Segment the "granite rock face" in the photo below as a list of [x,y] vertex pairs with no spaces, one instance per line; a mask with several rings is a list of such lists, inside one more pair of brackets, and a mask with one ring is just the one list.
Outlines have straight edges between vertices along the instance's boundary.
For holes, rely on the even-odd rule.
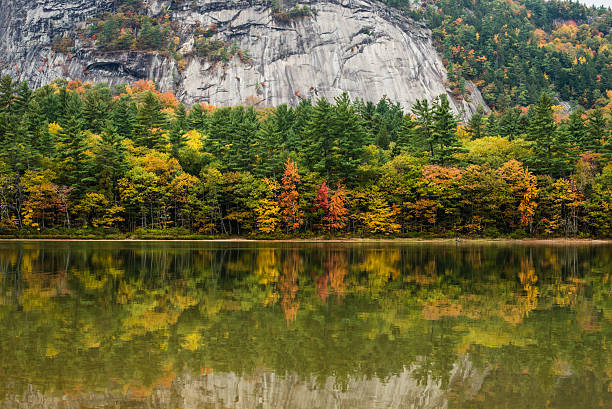
[[[431,41],[431,33],[426,27],[378,3],[367,0],[329,0],[300,2],[317,11],[311,16],[298,18],[282,23],[273,18],[269,0],[262,0],[144,0],[145,12],[151,16],[169,13],[179,28],[180,52],[186,56],[186,65],[179,70],[177,63],[168,53],[148,52],[100,52],[75,34],[78,27],[85,28],[89,19],[106,11],[114,11],[115,0],[0,0],[0,71],[21,80],[28,80],[31,86],[40,86],[59,78],[77,79],[113,84],[143,79],[155,80],[161,91],[173,91],[186,103],[205,102],[216,105],[236,105],[248,102],[268,107],[282,103],[297,104],[300,99],[325,97],[331,99],[346,91],[354,98],[377,101],[384,95],[408,109],[417,99],[432,99],[441,94],[451,95],[446,85],[446,71]],[[251,62],[243,62],[236,56],[227,63],[211,63],[192,54],[195,26],[207,27],[211,22],[217,25],[220,38],[249,51]],[[451,98],[455,111],[469,118],[479,104],[485,105],[476,87],[469,87],[473,90],[470,102]],[[76,40],[74,52],[63,54],[50,49],[53,38],[69,35]]]

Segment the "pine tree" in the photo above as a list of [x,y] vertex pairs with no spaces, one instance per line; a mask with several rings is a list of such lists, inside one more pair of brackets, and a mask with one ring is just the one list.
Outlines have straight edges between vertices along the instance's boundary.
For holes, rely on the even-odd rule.
[[434,120],[433,115],[433,107],[431,107],[426,99],[422,100],[417,100],[412,109],[412,113],[415,117],[415,126],[414,128],[416,139],[423,148],[424,151],[429,152],[432,159],[435,154],[435,141],[433,135]]
[[[523,127],[521,123],[521,113],[520,109],[516,108],[511,108],[504,113],[500,118],[497,124],[496,130],[490,132],[495,132],[500,136],[508,138],[510,140],[514,139],[523,133]],[[490,118],[494,116],[494,114],[490,114],[489,117]]]
[[333,153],[334,141],[329,128],[333,114],[333,107],[326,99],[320,98],[312,110],[312,114],[304,128],[302,140],[304,145],[302,152],[304,156],[305,163],[313,171],[323,175],[329,176],[334,169]]
[[552,167],[551,174],[557,177],[567,177],[571,172],[574,166],[577,157],[577,153],[575,149],[576,145],[574,141],[573,135],[569,133],[565,126],[557,131],[554,143]]
[[467,127],[467,131],[472,139],[478,139],[482,137],[484,133],[485,122],[485,118],[484,109],[480,104],[475,112],[472,116],[468,122]]
[[312,117],[314,110],[311,99],[302,99],[293,112],[293,131],[286,136],[286,150],[288,151],[301,152],[310,145],[308,144],[304,138]]
[[189,129],[194,129],[201,133],[205,133],[207,129],[207,114],[203,109],[201,104],[195,104],[190,111],[187,118]]
[[15,145],[17,136],[15,126],[13,114],[13,104],[15,99],[14,94],[15,90],[12,78],[8,75],[0,78],[0,147],[5,153],[11,145]]
[[104,193],[107,198],[112,199],[117,190],[118,180],[124,176],[127,170],[126,154],[122,139],[112,121],[108,120],[101,135],[101,140],[96,152],[95,161],[96,173],[100,190]]
[[131,139],[135,128],[137,112],[136,105],[131,101],[129,96],[123,95],[113,104],[110,116],[110,118],[113,122],[120,136],[127,139]]
[[570,114],[567,120],[563,124],[562,128],[560,129],[560,133],[565,133],[567,141],[573,145],[576,146],[582,151],[589,150],[585,147],[587,140],[587,131],[585,121],[583,117],[585,113],[583,109],[579,108]]
[[449,101],[446,95],[441,95],[434,107],[433,114],[433,128],[432,137],[438,149],[433,159],[436,162],[443,165],[453,162],[453,155],[461,149],[459,140],[456,133],[457,125],[457,121],[451,110]]
[[17,95],[14,103],[15,107],[14,111],[16,115],[21,116],[27,111],[32,100],[32,92],[29,87],[27,81],[23,81],[19,86],[16,91]]
[[19,122],[16,143],[11,145],[8,149],[13,164],[13,168],[21,172],[31,168],[36,167],[42,157],[46,156],[51,157],[53,153],[53,142],[50,137],[47,125],[42,115],[40,107],[37,101],[30,101],[18,110],[25,109],[25,111],[20,115],[21,121]]
[[257,142],[255,146],[258,164],[256,168],[257,175],[261,177],[275,177],[281,173],[283,168],[283,162],[286,156],[285,147],[289,150],[291,147],[287,146],[286,139],[292,139],[293,129],[293,111],[284,104],[276,108],[262,123],[257,133],[256,138]]
[[15,89],[13,80],[11,76],[7,75],[0,79],[0,112],[5,113],[11,111],[11,107],[15,100]]
[[140,106],[136,117],[137,121],[137,126],[136,133],[133,140],[139,145],[159,150],[165,150],[166,142],[162,130],[167,123],[165,115],[162,111],[163,106],[161,102],[153,92],[147,91]]
[[187,118],[187,113],[185,107],[181,102],[176,109],[174,118],[171,123],[170,136],[170,141],[172,148],[172,152],[174,157],[178,157],[178,152],[184,147],[186,142],[185,133],[188,129],[187,128],[188,123]]
[[357,170],[363,159],[364,151],[364,146],[366,143],[367,135],[361,123],[361,119],[356,113],[347,93],[346,92],[335,99],[336,104],[333,110],[332,121],[330,125],[335,141],[334,149],[337,149],[337,156],[333,155],[336,159],[335,170],[336,180],[351,182],[358,178]]
[[55,156],[55,142],[54,138],[50,133],[48,123],[45,117],[45,110],[37,100],[32,100],[29,105],[24,117],[24,122],[28,133],[28,137],[31,142],[34,151],[42,158],[49,158]]
[[357,177],[357,169],[363,157],[366,138],[366,133],[361,123],[360,117],[356,113],[349,99],[348,94],[344,94],[336,99],[336,105],[332,106],[324,99],[320,99],[315,107],[304,131],[303,140],[304,145],[303,150],[305,162],[314,171],[326,176],[328,180],[356,181]]
[[527,137],[528,140],[533,142],[534,154],[532,161],[533,170],[542,174],[551,174],[553,166],[553,153],[557,128],[553,116],[553,103],[552,99],[548,94],[543,92],[540,97],[539,103],[530,109],[534,111],[530,122]]
[[586,124],[587,131],[584,139],[581,145],[582,149],[594,152],[599,152],[606,134],[607,122],[601,109],[595,109],[589,113]]
[[232,109],[230,115],[231,127],[230,140],[231,146],[227,154],[225,163],[228,169],[234,171],[251,171],[255,161],[253,149],[259,124],[256,113],[252,106],[248,108],[240,107]]
[[91,162],[86,152],[89,148],[83,129],[83,121],[81,113],[81,108],[74,98],[67,104],[67,115],[61,130],[58,136],[58,141],[60,145],[58,152],[58,159],[63,165],[60,180],[61,184],[68,186],[74,187],[73,195],[79,197],[87,191],[88,187],[92,186],[95,181]]
[[485,134],[488,136],[496,136],[500,134],[500,130],[499,128],[500,124],[498,120],[497,115],[493,113],[491,113],[486,117]]
[[86,93],[83,106],[83,117],[86,122],[88,129],[95,133],[99,133],[105,125],[108,113],[108,104],[101,96],[98,90],[94,88]]
[[416,143],[416,131],[415,129],[416,123],[410,115],[404,115],[400,127],[397,137],[396,146],[399,151],[415,151],[419,148]]

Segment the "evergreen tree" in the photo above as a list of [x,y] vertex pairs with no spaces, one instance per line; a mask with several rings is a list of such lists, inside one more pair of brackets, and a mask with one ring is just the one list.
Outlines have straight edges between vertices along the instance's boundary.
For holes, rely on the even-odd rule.
[[301,152],[307,146],[303,137],[309,124],[314,111],[311,99],[302,99],[294,110],[293,128],[293,132],[287,135],[286,144],[288,152],[289,151]]
[[581,145],[580,143],[582,149],[594,152],[599,152],[606,134],[607,122],[601,109],[594,109],[588,116],[586,126],[587,131]]
[[0,79],[0,147],[5,152],[12,145],[16,144],[16,136],[17,138],[13,114],[13,104],[15,99],[14,94],[15,90],[13,81],[11,77],[7,75]]
[[434,124],[434,115],[433,117],[434,110],[427,100],[423,99],[424,100],[417,100],[412,108],[412,112],[415,117],[415,135],[418,142],[424,149],[423,150],[430,153],[432,159],[435,155]]
[[543,174],[551,174],[553,167],[553,152],[557,129],[553,115],[553,100],[548,94],[543,92],[540,97],[538,104],[531,108],[533,112],[530,122],[527,137],[528,140],[533,142],[534,156],[532,160],[532,168],[537,172]]
[[208,137],[205,141],[205,150],[214,157],[220,160],[225,164],[226,155],[232,140],[235,129],[232,120],[232,108],[228,107],[225,107],[214,110],[208,119],[207,123],[208,133]]
[[98,177],[98,184],[100,189],[108,199],[117,199],[114,196],[117,191],[118,180],[124,176],[128,168],[126,160],[126,155],[125,148],[122,142],[123,139],[118,132],[113,122],[108,120],[102,133],[100,143],[96,151],[95,160],[96,174]]
[[32,145],[33,152],[35,152],[41,158],[52,158],[55,154],[55,142],[54,138],[49,131],[49,127],[44,114],[45,110],[37,100],[32,100],[29,105],[27,111],[25,112],[23,121],[26,129],[29,140]]
[[73,99],[67,104],[67,110],[70,114],[65,120],[61,130],[58,135],[58,141],[60,145],[58,152],[58,158],[63,166],[61,170],[60,179],[61,184],[68,186],[74,187],[73,194],[75,197],[79,197],[91,187],[95,181],[91,162],[86,152],[89,148],[85,135],[83,131],[84,122],[82,118],[80,105]]
[[105,125],[108,114],[108,103],[104,101],[98,90],[94,88],[86,93],[84,100],[83,113],[83,117],[87,124],[87,126],[93,133],[99,133]]
[[7,75],[0,79],[0,112],[7,113],[11,111],[12,105],[15,100],[15,89],[13,80],[11,76]]
[[171,142],[173,156],[178,157],[178,153],[185,145],[186,141],[185,134],[188,129],[187,113],[184,105],[181,102],[175,110],[175,116],[171,123],[170,130],[170,144]]
[[228,169],[232,171],[251,171],[255,161],[253,150],[255,143],[255,139],[259,124],[256,113],[252,106],[245,109],[244,107],[237,107],[231,110],[230,116],[231,126],[230,141],[231,145],[225,163]]
[[500,134],[499,126],[500,126],[498,119],[496,114],[492,113],[487,116],[486,121],[485,130],[485,134],[488,136],[496,136]]
[[484,108],[480,104],[475,112],[472,116],[468,122],[467,127],[467,131],[472,139],[478,139],[482,137],[484,133],[485,121]]
[[347,93],[346,92],[335,99],[336,104],[333,111],[331,127],[336,141],[338,156],[339,154],[336,172],[337,180],[350,182],[355,181],[358,177],[358,172],[357,170],[363,159],[364,151],[364,146],[367,141],[367,135],[361,123],[361,119],[356,113]]
[[293,139],[293,126],[294,116],[293,111],[286,104],[282,104],[273,111],[262,123],[258,131],[256,138],[256,151],[257,159],[256,174],[261,177],[276,177],[282,173],[283,165],[286,155],[285,147],[291,150],[291,146],[286,146],[286,140]]
[[187,118],[189,129],[194,129],[201,133],[205,133],[207,129],[207,114],[203,109],[201,104],[195,104],[190,111]]
[[305,162],[314,171],[326,176],[328,180],[338,180],[353,181],[358,177],[357,168],[363,157],[363,146],[366,139],[366,133],[357,114],[346,93],[336,99],[336,105],[334,106],[324,99],[319,100],[313,110],[312,115],[305,129],[303,138],[305,145],[303,150]]
[[132,138],[136,123],[137,109],[135,104],[131,100],[129,96],[123,95],[113,105],[110,116],[120,136],[127,139]]
[[20,116],[24,114],[28,109],[32,99],[32,92],[29,87],[27,81],[23,81],[19,86],[16,91],[17,95],[15,99],[15,107],[14,111],[16,115]]
[[165,150],[166,144],[162,129],[167,123],[165,115],[162,110],[163,106],[161,102],[153,92],[147,91],[144,96],[143,100],[138,109],[137,116],[137,127],[134,139],[137,144],[143,146],[160,150]]
[[417,147],[415,143],[415,122],[410,115],[404,115],[397,138],[397,147],[399,151],[408,151],[413,150]]
[[441,95],[434,107],[433,114],[433,126],[432,137],[438,148],[433,158],[434,161],[443,165],[453,162],[453,155],[460,150],[460,143],[457,136],[457,121],[451,110],[449,101],[446,95]]
[[567,134],[566,138],[570,144],[576,145],[582,150],[586,150],[585,145],[587,141],[587,131],[585,121],[583,118],[584,114],[584,110],[581,107],[570,114],[567,120],[563,124],[562,129],[560,129],[560,132]]
[[[519,108],[511,108],[502,114],[497,124],[496,131],[500,136],[505,137],[511,140],[515,139],[523,133],[523,127],[521,123],[521,112]],[[488,117],[493,117],[494,114],[492,114]]]

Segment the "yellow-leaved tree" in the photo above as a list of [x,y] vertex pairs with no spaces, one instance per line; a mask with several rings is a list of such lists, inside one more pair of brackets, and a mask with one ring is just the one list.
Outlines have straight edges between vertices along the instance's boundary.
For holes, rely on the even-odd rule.
[[360,218],[366,231],[371,234],[381,234],[388,235],[399,232],[402,225],[396,222],[401,209],[396,205],[392,205],[386,200],[383,192],[381,192],[378,186],[373,186],[367,193],[366,202],[367,210],[360,215]]
[[276,181],[269,179],[265,179],[264,181],[267,187],[267,191],[265,197],[259,200],[257,205],[254,210],[256,215],[256,222],[258,231],[265,234],[270,234],[276,231],[280,223],[280,218],[281,210],[275,199],[279,186]]

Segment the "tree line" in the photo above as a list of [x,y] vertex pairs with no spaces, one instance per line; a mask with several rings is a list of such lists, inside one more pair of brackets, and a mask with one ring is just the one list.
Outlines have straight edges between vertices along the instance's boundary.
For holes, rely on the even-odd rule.
[[445,95],[432,102],[420,100],[408,111],[385,98],[376,103],[351,99],[345,93],[334,100],[302,100],[299,105],[257,109],[251,106],[215,107],[200,103],[188,108],[171,93],[158,93],[153,83],[145,81],[112,87],[102,84],[58,81],[34,90],[5,76],[0,82],[0,230],[5,234],[75,234],[76,228],[104,233],[155,230],[161,234],[238,235],[265,237],[324,235],[408,236],[412,235],[537,236],[576,236],[609,237],[612,230],[612,145],[610,139],[610,96],[604,106],[587,111],[577,109],[567,116],[545,92],[530,109],[515,108],[486,114],[482,108],[465,124],[459,122]]

